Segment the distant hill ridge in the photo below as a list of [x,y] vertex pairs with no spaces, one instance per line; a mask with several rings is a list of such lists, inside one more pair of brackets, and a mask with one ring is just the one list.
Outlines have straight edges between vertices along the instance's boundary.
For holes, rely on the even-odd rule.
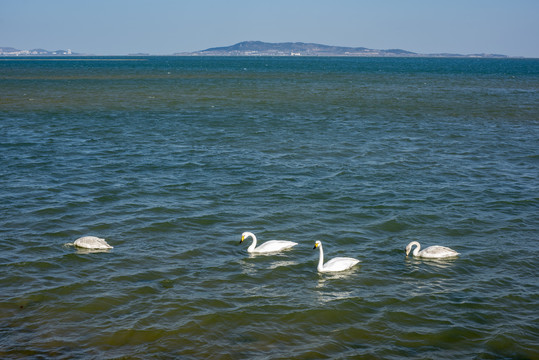
[[490,57],[505,58],[505,55],[491,54],[472,54],[468,55],[454,54],[422,54],[400,49],[389,49],[383,50],[371,49],[363,47],[352,47],[334,46],[312,43],[294,42],[270,43],[259,41],[244,41],[233,45],[221,47],[216,47],[190,53],[184,53],[180,55],[207,56],[371,56],[404,57],[419,57],[423,56],[446,57]]
[[304,56],[364,56],[368,55],[373,56],[381,56],[385,55],[389,56],[418,55],[409,51],[399,49],[381,50],[370,49],[363,47],[350,47],[334,46],[312,43],[295,42],[273,43],[268,43],[260,41],[245,41],[229,46],[211,48],[191,53],[195,55],[259,55]]

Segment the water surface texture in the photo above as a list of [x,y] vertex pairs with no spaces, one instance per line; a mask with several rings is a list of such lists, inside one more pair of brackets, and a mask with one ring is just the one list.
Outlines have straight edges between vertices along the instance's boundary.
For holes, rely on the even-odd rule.
[[[1,59],[0,69],[0,358],[50,358],[311,359],[332,358],[405,359],[539,359],[539,59],[259,58],[134,57],[122,58]],[[249,256],[239,240],[242,232],[253,231],[260,240],[283,239],[299,242],[293,250],[268,256]],[[424,246],[445,244],[461,253],[460,257],[442,262],[405,258],[404,247],[414,239]],[[362,260],[359,266],[339,274],[317,274],[318,251],[312,249],[315,241],[322,240],[327,258],[346,255]],[[84,235],[102,236],[115,248],[102,252],[84,251],[65,245]]]

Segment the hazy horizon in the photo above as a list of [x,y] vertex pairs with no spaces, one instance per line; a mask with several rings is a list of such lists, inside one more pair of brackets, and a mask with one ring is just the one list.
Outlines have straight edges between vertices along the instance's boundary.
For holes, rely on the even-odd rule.
[[[227,44],[210,48],[201,49],[190,52],[177,52],[169,54],[156,54],[145,52],[137,52],[122,54],[98,54],[81,52],[76,49],[47,49],[40,47],[29,49],[18,48],[13,46],[3,46],[0,43],[0,48],[12,48],[21,51],[46,51],[49,53],[70,51],[68,54],[60,53],[55,55],[94,56],[124,56],[135,55],[158,56],[171,56],[197,54],[202,53],[208,50],[233,48],[237,45],[252,42],[261,42],[269,46],[274,45],[278,45],[291,44],[291,48],[295,44],[301,44],[317,46],[324,46],[340,48],[361,49],[366,49],[383,53],[389,51],[396,50],[409,51],[401,48],[387,49],[356,47],[343,47],[331,44],[309,43],[300,41],[294,42],[285,41],[277,43],[264,42],[257,40],[246,40],[233,44]],[[477,56],[494,57],[501,56],[511,58],[532,58],[534,57],[512,56],[504,54],[484,53],[478,53],[480,52],[465,54],[444,52],[438,53],[419,53],[411,52],[410,56],[424,56],[426,57],[433,56],[437,57],[446,55],[450,57],[455,56],[472,57]],[[370,55],[367,54],[363,55],[346,55],[351,57],[358,56],[401,56],[398,54],[391,55],[385,54],[376,54]],[[43,55],[45,54],[23,54],[20,56]],[[323,55],[308,55],[301,54],[304,56],[325,56]]]

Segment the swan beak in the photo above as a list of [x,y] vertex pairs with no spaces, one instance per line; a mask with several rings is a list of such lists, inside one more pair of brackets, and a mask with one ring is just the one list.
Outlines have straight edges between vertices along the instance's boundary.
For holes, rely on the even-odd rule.
[[244,241],[245,237],[243,236],[242,235],[240,242],[240,244]]
[[318,245],[316,242],[313,248],[314,249],[315,249],[319,246]]

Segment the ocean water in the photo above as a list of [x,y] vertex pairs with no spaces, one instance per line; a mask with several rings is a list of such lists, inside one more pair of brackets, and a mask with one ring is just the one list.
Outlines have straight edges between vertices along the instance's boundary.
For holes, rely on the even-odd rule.
[[[539,59],[286,58],[109,57],[0,59],[0,358],[267,359],[539,359]],[[243,231],[253,231],[260,241],[284,239],[299,242],[291,251],[251,257],[239,240]],[[315,240],[323,241],[326,257],[349,256],[362,260],[354,269],[333,275],[317,273],[318,251],[313,249]],[[411,241],[454,248],[461,256],[440,262],[405,257],[404,248]],[[113,250],[93,253],[65,245],[86,234],[106,238]]]

